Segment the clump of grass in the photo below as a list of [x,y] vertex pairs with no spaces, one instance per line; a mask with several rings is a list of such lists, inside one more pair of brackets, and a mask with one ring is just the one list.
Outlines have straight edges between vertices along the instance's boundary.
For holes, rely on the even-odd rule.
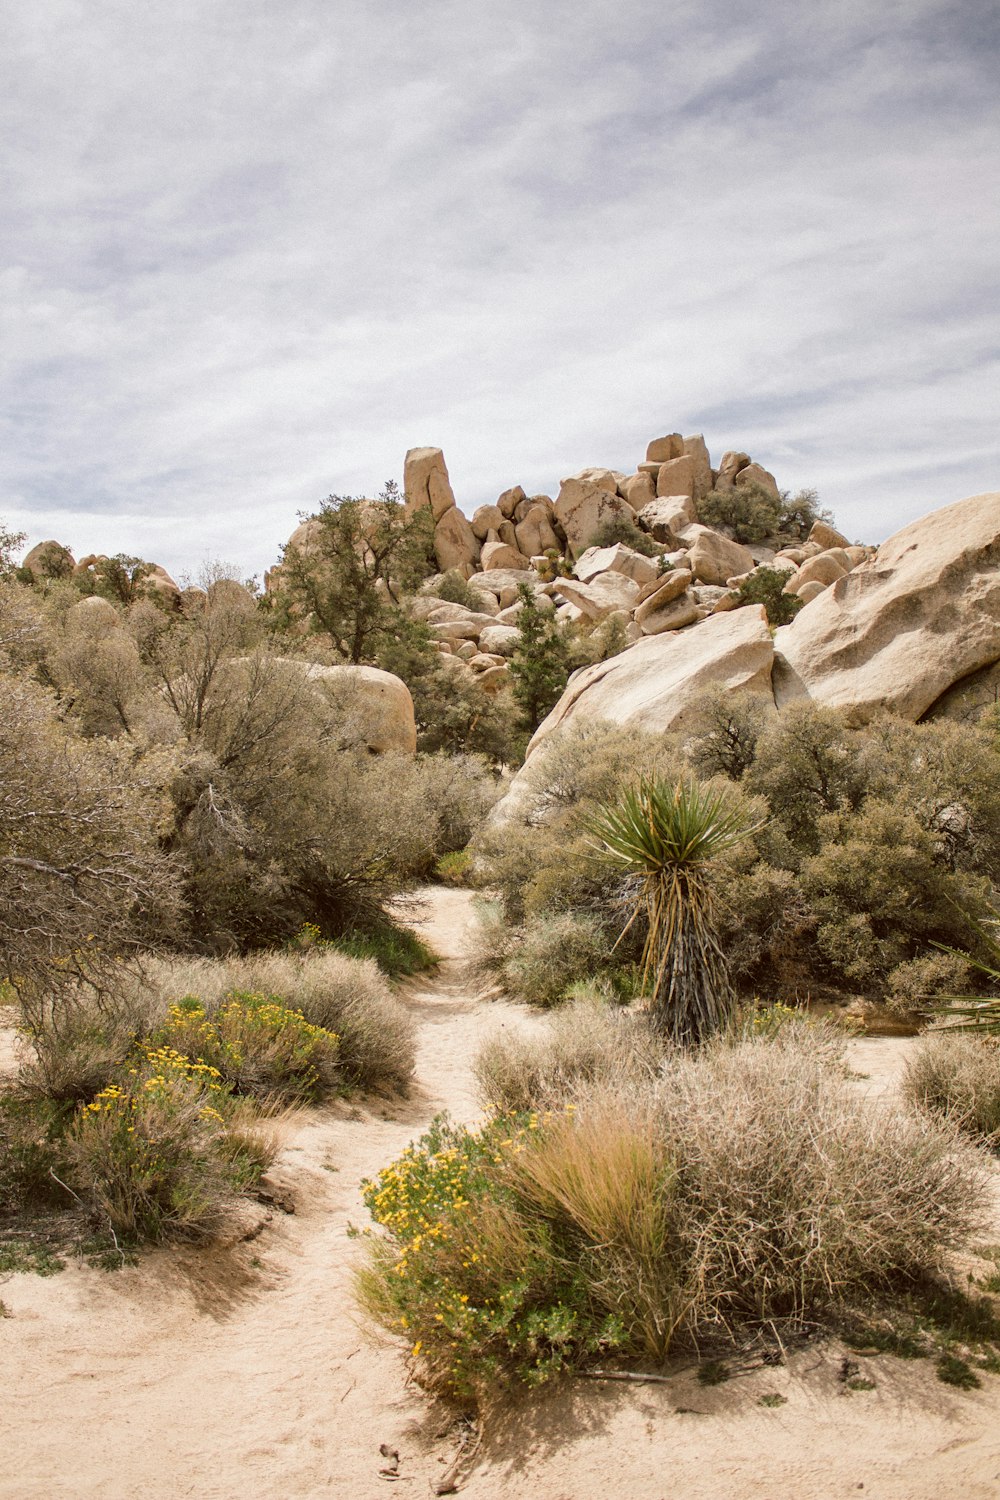
[[994,1148],[1000,1143],[1000,1045],[995,1038],[946,1029],[926,1036],[907,1062],[902,1085],[904,1095],[921,1110],[946,1118],[962,1131],[972,1135]]
[[330,946],[337,951],[358,960],[374,960],[383,973],[393,979],[412,976],[434,968],[439,960],[433,949],[413,931],[407,928],[388,923],[380,927],[329,940]]
[[704,1386],[714,1386],[725,1383],[731,1378],[730,1371],[724,1362],[717,1360],[707,1360],[700,1364],[697,1371],[697,1378],[699,1383]]
[[544,1032],[537,1034],[498,1032],[483,1045],[474,1065],[481,1100],[492,1111],[519,1113],[568,1103],[580,1086],[602,1080],[617,1080],[623,1085],[654,1076],[663,1056],[663,1048],[640,1016],[611,1006],[590,994],[553,1011]]
[[465,849],[442,855],[435,864],[435,875],[444,884],[456,887],[464,887],[470,884],[474,868],[474,860],[471,851]]
[[758,1405],[767,1408],[776,1408],[786,1404],[788,1398],[780,1394],[771,1392],[763,1395],[758,1399]]
[[10,1241],[0,1245],[0,1274],[30,1273],[45,1277],[55,1275],[65,1269],[65,1261],[47,1244],[27,1238],[22,1240]]
[[956,1388],[966,1390],[979,1388],[981,1384],[979,1377],[965,1359],[951,1353],[946,1353],[941,1355],[936,1364],[936,1371],[939,1380]]
[[426,1384],[474,1401],[508,1379],[538,1381],[600,1353],[652,1357],[782,1319],[790,1328],[830,1318],[852,1297],[866,1301],[873,1285],[888,1289],[936,1266],[946,1250],[965,1245],[984,1219],[984,1172],[948,1128],[912,1117],[894,1117],[855,1095],[836,1066],[811,1054],[806,1038],[779,1036],[777,1040],[714,1044],[695,1054],[672,1052],[653,1081],[601,1080],[579,1088],[570,1104],[544,1112],[500,1116],[477,1131],[439,1127],[369,1185],[366,1201],[384,1234],[373,1236],[360,1288],[363,1303],[384,1325],[409,1337],[419,1376]]

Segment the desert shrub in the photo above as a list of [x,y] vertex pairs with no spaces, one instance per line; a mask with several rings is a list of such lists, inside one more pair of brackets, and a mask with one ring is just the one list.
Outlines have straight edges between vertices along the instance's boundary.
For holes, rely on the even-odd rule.
[[437,878],[444,884],[456,887],[464,887],[470,883],[474,873],[474,864],[472,856],[467,848],[440,856],[436,862],[434,872]]
[[653,1076],[663,1056],[663,1048],[640,1015],[608,1004],[592,994],[574,999],[552,1013],[544,1030],[538,1033],[498,1032],[483,1044],[474,1066],[481,1101],[495,1113],[521,1113],[566,1105],[580,1086],[603,1079],[623,1085]]
[[234,991],[261,992],[279,997],[283,1006],[302,1015],[313,1026],[336,1034],[339,1040],[338,1069],[344,1081],[358,1088],[404,1087],[414,1072],[414,1025],[407,1011],[394,996],[385,977],[372,958],[348,956],[307,934],[307,946],[300,952],[267,951],[223,960],[150,958],[143,962],[140,994],[158,1020],[187,995],[197,995],[210,1018]]
[[279,994],[314,1025],[336,1033],[339,1039],[339,1067],[346,1082],[364,1089],[406,1088],[412,1076],[415,1064],[414,1023],[408,1011],[393,994],[383,974],[373,959],[350,957],[328,948],[297,956],[272,953],[253,956],[235,970],[254,985]]
[[755,756],[745,778],[748,789],[766,798],[773,814],[796,846],[809,851],[819,845],[818,820],[822,815],[859,807],[866,789],[866,775],[863,761],[864,737],[849,727],[842,713],[806,703],[792,703],[763,729],[757,739]]
[[587,541],[584,550],[595,547],[607,547],[622,544],[644,555],[652,557],[659,555],[664,551],[663,543],[658,543],[646,532],[642,531],[635,521],[624,515],[615,515],[605,520]]
[[872,1289],[936,1266],[945,1251],[965,1244],[984,1222],[985,1173],[947,1128],[909,1116],[896,1116],[859,1097],[842,1075],[800,1038],[782,1034],[777,1039],[715,1044],[694,1055],[674,1054],[660,1080],[649,1085],[600,1082],[579,1091],[571,1106],[547,1114],[497,1118],[477,1131],[439,1126],[366,1187],[366,1202],[384,1234],[374,1237],[359,1288],[365,1307],[386,1326],[407,1336],[421,1381],[476,1400],[509,1379],[544,1380],[559,1370],[608,1353],[660,1359],[674,1343],[694,1347],[702,1337],[782,1321],[813,1322],[854,1297],[870,1300]]
[[697,502],[699,519],[705,525],[728,532],[742,544],[760,542],[778,533],[781,510],[781,500],[761,485],[754,484],[726,490],[714,490]]
[[964,1132],[983,1140],[995,1149],[1000,1142],[1000,1048],[993,1039],[947,1029],[924,1037],[907,1062],[902,1085],[904,1096],[920,1109],[945,1119]]
[[528,919],[503,966],[503,981],[510,992],[530,1003],[544,1007],[558,1004],[573,981],[592,974],[606,963],[608,951],[607,940],[600,926],[593,918],[581,913],[564,912],[545,916],[536,916]]
[[238,1187],[238,1176],[225,1149],[227,1096],[214,1070],[166,1047],[150,1048],[78,1113],[63,1144],[72,1186],[90,1201],[99,1219],[127,1241],[201,1237],[218,1227]]
[[480,611],[482,606],[482,596],[464,577],[457,569],[450,569],[426,585],[422,592],[432,594],[444,601],[454,603],[474,611]]
[[63,1110],[52,1108],[47,1101],[28,1095],[13,1086],[0,1091],[0,1222],[14,1218],[28,1206],[42,1204],[58,1195],[59,1207],[63,1206],[65,1195],[49,1173],[59,1167],[58,1136]]
[[723,775],[738,782],[755,761],[758,741],[773,712],[771,704],[760,695],[745,691],[729,692],[723,687],[715,687],[702,696],[695,708],[695,731],[685,744],[685,754],[698,775],[708,777]]
[[832,525],[834,517],[829,510],[819,507],[816,489],[802,489],[793,497],[782,491],[780,503],[778,533],[785,541],[796,542],[805,540],[815,523],[819,520]]
[[259,991],[234,990],[209,1015],[203,1003],[195,997],[186,997],[171,1007],[157,1041],[195,1062],[204,1063],[214,1069],[224,1085],[234,1093],[291,1102],[312,1102],[335,1089],[339,1082],[337,1034],[308,1022],[300,1012],[291,1009],[276,996]]
[[139,970],[123,967],[114,984],[103,997],[86,987],[74,988],[59,1009],[31,1032],[30,1047],[19,1068],[18,1084],[31,1097],[65,1103],[90,1101],[112,1078],[134,1046],[154,1029],[165,1013],[165,1006],[142,985]]
[[788,579],[787,573],[762,565],[741,582],[738,591],[737,607],[755,604],[763,604],[769,625],[775,628],[790,623],[805,602],[795,595],[783,592]]
[[889,973],[886,1000],[889,1009],[900,1016],[911,1016],[919,1012],[925,1012],[940,999],[965,993],[969,988],[971,971],[970,964],[957,953],[933,952],[900,963]]

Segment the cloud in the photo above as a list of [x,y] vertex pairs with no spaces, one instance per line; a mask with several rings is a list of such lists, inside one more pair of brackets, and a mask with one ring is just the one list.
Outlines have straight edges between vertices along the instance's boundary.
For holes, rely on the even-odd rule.
[[368,493],[400,471],[407,446],[441,443],[461,502],[469,510],[515,482],[552,493],[561,475],[593,462],[629,468],[662,430],[704,430],[712,450],[746,448],[790,488],[814,484],[851,534],[877,539],[929,507],[1000,484],[997,91],[998,25],[983,6],[909,0],[886,4],[696,3],[517,0],[502,7],[378,0],[361,8],[303,0],[215,7],[179,0],[168,9],[51,0],[15,22],[0,83],[10,182],[0,275],[0,515],[37,538],[52,533],[78,550],[129,550],[190,571],[208,554],[262,572],[295,522],[328,493]]

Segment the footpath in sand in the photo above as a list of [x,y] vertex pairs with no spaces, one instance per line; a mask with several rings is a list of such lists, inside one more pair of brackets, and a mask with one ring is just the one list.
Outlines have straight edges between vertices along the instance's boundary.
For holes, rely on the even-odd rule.
[[[310,1500],[317,1496],[377,1497],[399,1484],[404,1495],[427,1496],[440,1481],[456,1450],[451,1415],[408,1383],[400,1352],[359,1325],[350,1289],[360,1250],[347,1228],[366,1223],[359,1183],[395,1157],[442,1109],[467,1122],[479,1113],[470,1067],[482,1039],[500,1025],[528,1029],[545,1023],[521,1006],[472,997],[461,969],[472,918],[467,892],[425,891],[424,933],[445,960],[436,975],[410,983],[403,995],[418,1025],[418,1076],[408,1101],[341,1106],[298,1117],[271,1175],[296,1206],[293,1215],[277,1210],[255,1239],[225,1249],[156,1252],[114,1275],[74,1264],[54,1279],[12,1276],[0,1288],[11,1317],[0,1321],[0,1497],[4,1500]],[[994,1500],[1000,1492],[1000,1378],[986,1377],[982,1390],[958,1393],[938,1382],[929,1363],[858,1359],[876,1389],[851,1393],[839,1378],[842,1350],[824,1345],[716,1388],[702,1388],[689,1371],[660,1386],[571,1381],[515,1400],[489,1424],[474,1470],[461,1483],[473,1500],[610,1500],[824,1500],[859,1494],[880,1500]],[[852,1044],[854,1065],[872,1092],[890,1092],[904,1044],[865,1040]],[[380,1444],[400,1452],[398,1478],[380,1477]],[[763,1409],[758,1400],[773,1392],[787,1404]]]

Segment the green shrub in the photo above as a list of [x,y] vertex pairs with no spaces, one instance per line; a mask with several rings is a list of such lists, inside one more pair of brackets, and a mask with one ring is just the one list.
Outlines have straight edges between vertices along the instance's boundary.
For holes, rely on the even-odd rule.
[[872,1289],[935,1266],[945,1251],[965,1244],[985,1221],[985,1177],[973,1153],[962,1150],[949,1130],[869,1104],[803,1039],[779,1034],[778,1039],[710,1046],[698,1054],[675,1054],[653,1084],[605,1082],[580,1090],[571,1106],[543,1115],[502,1116],[476,1131],[440,1125],[366,1187],[366,1202],[384,1234],[373,1237],[359,1288],[364,1306],[386,1327],[407,1336],[421,1382],[473,1401],[513,1378],[539,1382],[567,1367],[610,1354],[659,1359],[675,1344],[695,1349],[704,1336],[774,1324],[809,1325],[854,1296],[869,1303]]
[[907,1062],[903,1080],[903,1094],[919,1109],[944,1118],[963,1131],[984,1141],[995,1148],[1000,1144],[1000,1047],[994,1040],[968,1033],[943,1030],[926,1036]]
[[644,555],[652,557],[659,555],[664,551],[663,544],[658,543],[629,517],[624,515],[616,515],[603,522],[597,530],[587,541],[583,550],[595,547],[602,548],[622,544]]
[[698,516],[702,524],[730,532],[736,541],[744,544],[760,542],[778,533],[782,501],[763,486],[754,484],[720,491],[715,489],[698,502]]
[[202,1001],[189,996],[172,1006],[157,1041],[176,1050],[191,1061],[208,1064],[234,1093],[294,1102],[314,1102],[339,1086],[338,1038],[332,1031],[310,1024],[300,1012],[288,1008],[277,996],[258,991],[234,990],[209,1015]]
[[435,865],[435,874],[442,883],[456,887],[466,887],[469,883],[474,871],[474,861],[468,848],[440,856]]
[[424,592],[432,594],[444,601],[454,603],[479,613],[482,607],[482,596],[464,577],[458,569],[451,569],[442,574],[425,588]]
[[240,1184],[225,1148],[227,1096],[214,1069],[165,1047],[150,1048],[78,1113],[63,1144],[71,1184],[90,1201],[98,1218],[128,1242],[203,1237],[220,1224]]
[[795,595],[785,593],[784,589],[788,579],[788,574],[778,569],[760,566],[739,584],[737,606],[760,604],[764,606],[769,625],[774,628],[788,624],[803,606],[804,601]]
[[567,912],[529,918],[503,967],[503,981],[513,994],[535,1005],[550,1006],[558,1003],[574,981],[592,974],[606,963],[608,951],[607,941],[598,923],[584,914]]

